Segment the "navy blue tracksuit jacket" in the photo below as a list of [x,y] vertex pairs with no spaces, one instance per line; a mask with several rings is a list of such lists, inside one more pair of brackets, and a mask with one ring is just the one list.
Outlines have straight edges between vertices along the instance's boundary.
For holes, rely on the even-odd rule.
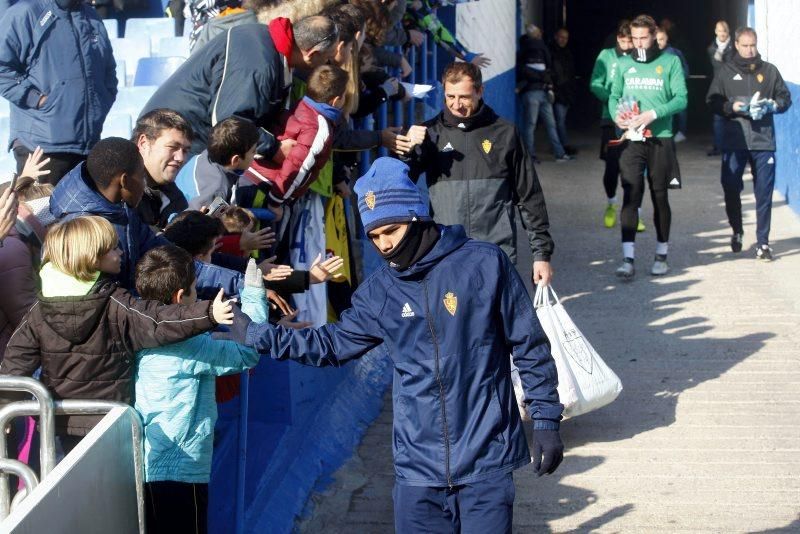
[[531,461],[511,382],[509,353],[519,368],[535,429],[558,429],[563,407],[558,400],[556,368],[548,344],[521,279],[505,253],[493,244],[467,239],[462,226],[442,226],[440,239],[425,257],[403,273],[384,266],[359,286],[353,297],[352,308],[343,313],[340,322],[315,329],[294,330],[267,324],[250,324],[246,343],[278,360],[291,359],[314,366],[337,365],[360,356],[384,342],[394,363],[393,405],[394,409],[394,452],[396,483],[403,485],[441,487],[473,483],[524,466]]
[[[11,102],[9,149],[17,139],[30,150],[40,145],[46,153],[65,153],[86,154],[100,138],[104,121],[117,95],[116,65],[108,35],[100,18],[91,6],[84,4],[73,10],[63,10],[52,0],[24,0],[10,7],[0,19],[0,95]],[[47,99],[41,108],[37,107],[41,95],[47,95]]]

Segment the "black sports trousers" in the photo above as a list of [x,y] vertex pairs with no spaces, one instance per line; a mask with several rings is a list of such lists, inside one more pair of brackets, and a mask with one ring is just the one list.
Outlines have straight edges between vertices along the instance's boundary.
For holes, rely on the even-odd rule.
[[670,233],[671,219],[671,212],[668,200],[668,188],[681,188],[681,178],[676,156],[673,138],[651,138],[643,142],[627,142],[620,157],[620,165],[621,181],[624,193],[620,219],[622,234],[622,242],[635,242],[638,219],[638,210],[643,200],[645,176],[649,187],[654,209],[654,224],[659,242],[668,242]]

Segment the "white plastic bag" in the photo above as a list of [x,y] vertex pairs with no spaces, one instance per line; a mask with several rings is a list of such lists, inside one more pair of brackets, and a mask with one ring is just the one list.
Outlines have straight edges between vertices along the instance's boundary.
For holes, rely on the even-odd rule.
[[[559,382],[558,390],[561,403],[565,406],[564,418],[574,417],[595,410],[612,402],[622,390],[621,380],[604,362],[572,321],[552,288],[547,285],[538,285],[534,299],[534,306],[540,322],[551,344],[551,352],[556,364]],[[512,377],[519,404],[521,405],[522,386],[516,369],[512,366]]]

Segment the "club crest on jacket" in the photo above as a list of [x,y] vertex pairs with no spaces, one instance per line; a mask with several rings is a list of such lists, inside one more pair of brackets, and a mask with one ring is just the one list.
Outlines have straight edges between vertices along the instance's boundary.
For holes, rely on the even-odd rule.
[[457,298],[453,292],[447,292],[443,300],[444,305],[447,311],[454,317],[457,309]]
[[365,195],[364,199],[365,203],[370,210],[373,210],[375,206],[376,200],[376,199],[375,195],[373,191],[368,191]]
[[488,139],[484,139],[486,140],[483,140],[482,145],[481,145],[485,153],[488,155],[491,150],[492,146],[492,144]]

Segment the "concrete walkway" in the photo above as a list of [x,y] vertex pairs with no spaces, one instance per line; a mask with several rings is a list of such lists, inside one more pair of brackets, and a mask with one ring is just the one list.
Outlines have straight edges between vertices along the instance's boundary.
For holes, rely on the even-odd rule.
[[[669,275],[657,280],[648,275],[655,241],[649,197],[642,210],[649,229],[638,237],[638,273],[634,281],[622,284],[612,275],[620,257],[619,230],[602,227],[604,202],[595,144],[587,139],[578,161],[562,165],[546,161],[538,167],[547,199],[556,246],[554,286],[578,326],[622,380],[626,389],[611,406],[561,424],[568,455],[556,475],[537,479],[529,466],[516,472],[515,532],[800,532],[800,219],[781,201],[774,206],[772,239],[777,261],[768,264],[755,261],[752,184],[746,184],[745,251],[732,255],[718,178],[719,160],[705,157],[703,146],[679,145],[684,190],[671,192],[673,214]],[[392,532],[391,404],[387,395],[384,411],[367,434],[356,456],[340,470],[328,492],[314,497],[315,513],[302,527],[305,532],[362,533]]]

